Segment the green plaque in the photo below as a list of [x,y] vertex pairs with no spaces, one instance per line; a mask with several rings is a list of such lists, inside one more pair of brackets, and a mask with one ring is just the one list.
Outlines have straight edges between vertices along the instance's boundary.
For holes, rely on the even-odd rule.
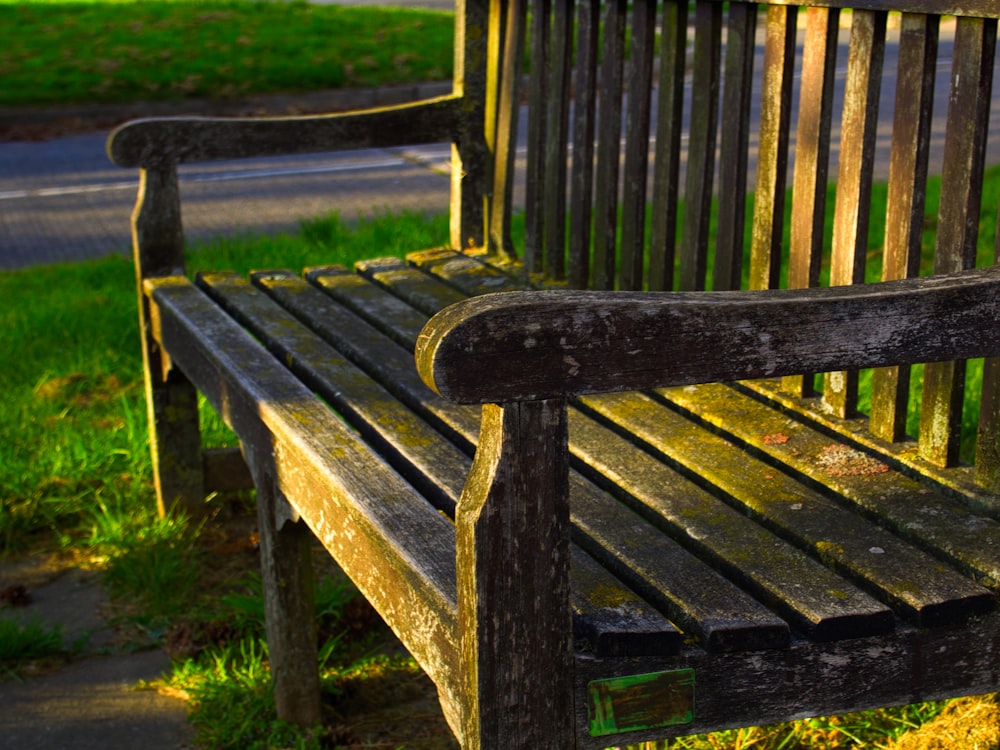
[[650,729],[693,722],[694,716],[694,692],[695,678],[693,668],[636,675],[592,681],[587,685],[588,713],[591,736],[597,737],[611,734]]

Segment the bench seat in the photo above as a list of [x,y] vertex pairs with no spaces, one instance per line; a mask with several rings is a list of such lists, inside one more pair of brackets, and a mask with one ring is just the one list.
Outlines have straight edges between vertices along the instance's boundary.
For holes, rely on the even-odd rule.
[[[995,588],[1000,580],[1000,523],[995,506],[973,484],[913,475],[899,447],[880,452],[858,440],[849,421],[841,431],[758,381],[579,396],[569,407],[572,634],[576,664],[576,725],[579,748],[765,722],[799,714],[831,712],[938,698],[960,689],[989,691],[999,666]],[[230,271],[146,280],[156,337],[176,364],[234,428],[259,476],[262,464],[287,500],[276,507],[279,521],[302,519],[352,578],[438,685],[446,715],[455,725],[459,706],[455,510],[470,472],[480,427],[480,408],[444,400],[425,385],[414,366],[413,352],[430,315],[469,296],[523,287],[517,266],[448,250],[364,261],[353,271],[340,267],[252,273],[249,280]]]

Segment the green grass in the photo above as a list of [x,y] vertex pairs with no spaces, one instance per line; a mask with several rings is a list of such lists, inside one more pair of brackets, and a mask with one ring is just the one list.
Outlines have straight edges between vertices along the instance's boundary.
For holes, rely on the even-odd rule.
[[51,2],[0,0],[0,106],[176,100],[191,97],[224,98],[266,93],[291,92],[447,80],[452,76],[453,14],[429,10],[312,5],[305,2],[265,2],[226,0],[172,0]]
[[37,619],[17,619],[0,615],[0,679],[7,677],[17,679],[23,666],[30,663],[60,661],[66,658],[79,648],[80,644],[66,644],[60,627],[51,627]]

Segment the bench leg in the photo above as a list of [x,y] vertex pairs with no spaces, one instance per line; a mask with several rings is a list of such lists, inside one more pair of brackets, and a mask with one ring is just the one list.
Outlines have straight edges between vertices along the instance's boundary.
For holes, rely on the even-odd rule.
[[156,341],[149,337],[144,346],[145,381],[150,445],[154,482],[159,513],[163,517],[173,506],[178,506],[194,517],[203,516],[205,495],[197,391],[181,372],[163,365],[163,356]]
[[262,577],[264,592],[267,639],[270,665],[274,687],[275,705],[278,718],[302,726],[313,726],[321,722],[320,691],[312,567],[310,553],[312,534],[304,522],[291,519],[291,508],[273,480],[265,472],[255,471],[256,479]]
[[468,696],[463,721],[463,748],[510,750],[517,748],[566,748],[575,747],[571,623],[569,600],[569,522],[566,408],[562,400],[484,407],[481,436],[472,472],[459,505],[456,528],[457,538],[459,625],[463,686]]

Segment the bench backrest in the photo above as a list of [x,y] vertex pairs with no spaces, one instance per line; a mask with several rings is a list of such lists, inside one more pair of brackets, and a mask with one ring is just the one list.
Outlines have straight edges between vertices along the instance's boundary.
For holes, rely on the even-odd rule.
[[[976,266],[981,217],[992,227],[997,206],[981,206],[999,6],[994,0],[972,0],[960,4],[927,0],[831,0],[761,3],[672,0],[494,0],[491,9],[485,139],[495,157],[486,218],[490,250],[514,254],[509,211],[516,172],[524,173],[525,240],[518,250],[528,269],[580,288],[637,290],[767,288],[850,284],[956,271]],[[966,365],[948,362],[924,368],[919,442],[922,459],[938,467],[958,463]],[[910,389],[908,367],[876,370],[872,384],[870,430],[886,442],[903,440]],[[992,492],[1000,491],[997,365],[987,362],[976,454],[976,480]],[[840,416],[853,416],[858,404],[858,373],[828,374],[822,387],[824,408]],[[812,393],[813,377],[786,377],[784,387],[800,397]],[[940,179],[940,201],[934,216],[926,201],[929,175]],[[873,191],[886,195],[879,185],[888,185],[885,216],[871,205]],[[518,128],[526,128],[527,151],[523,160],[516,146]],[[978,260],[980,264],[994,262],[991,235]],[[884,220],[884,230],[870,248],[869,233]]]
[[[454,95],[400,107],[344,116],[230,121],[190,118],[133,122],[112,134],[108,149],[118,165],[142,167],[142,185],[132,224],[139,279],[183,271],[183,242],[176,165],[183,162],[448,140],[454,143],[451,244],[522,257],[528,270],[581,289],[688,290],[839,285],[960,270],[994,261],[990,238],[979,226],[995,226],[996,206],[982,203],[999,4],[989,0],[839,0],[748,2],[733,0],[457,0]],[[920,461],[949,468],[960,462],[962,421],[977,423],[974,480],[991,493],[1000,492],[1000,363],[985,362],[979,415],[967,413],[964,362],[924,367],[919,425]],[[903,441],[912,388],[909,367],[880,368],[872,377],[870,430],[878,440]],[[852,416],[858,404],[858,373],[825,376],[821,407],[839,416]],[[524,246],[510,237],[515,194],[526,213]],[[786,392],[810,397],[815,379],[808,375],[784,378]],[[928,175],[940,181],[940,200],[935,212],[927,203]],[[872,210],[872,193],[887,184],[886,211]],[[518,130],[526,131],[527,154],[518,151]],[[870,233],[884,219],[884,226],[870,251]]]

